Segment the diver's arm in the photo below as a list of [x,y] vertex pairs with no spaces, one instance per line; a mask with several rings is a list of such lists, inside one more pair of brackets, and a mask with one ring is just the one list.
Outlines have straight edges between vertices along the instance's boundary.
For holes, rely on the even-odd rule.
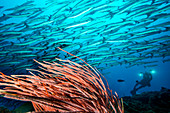
[[152,80],[152,74],[150,74],[150,80]]

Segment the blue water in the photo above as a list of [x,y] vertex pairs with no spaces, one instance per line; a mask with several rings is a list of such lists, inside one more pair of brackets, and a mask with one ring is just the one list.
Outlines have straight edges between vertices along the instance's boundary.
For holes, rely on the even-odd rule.
[[[170,81],[169,83],[170,77],[170,62],[162,63],[163,58],[162,57],[158,58],[153,58],[156,60],[150,59],[146,61],[159,61],[157,64],[158,66],[150,68],[144,68],[144,65],[134,66],[130,68],[125,68],[128,66],[126,65],[119,65],[111,67],[109,67],[106,69],[102,71],[100,71],[106,78],[108,81],[109,85],[112,90],[117,92],[120,97],[125,96],[129,96],[131,95],[130,92],[133,88],[136,82],[134,81],[139,80],[143,79],[138,74],[141,72],[149,71],[151,69],[155,70],[156,72],[157,73],[153,74],[153,79],[151,82],[151,87],[146,87],[141,89],[136,93],[141,93],[145,91],[159,91],[161,88],[162,87],[170,88]],[[25,2],[26,0],[2,0],[0,2],[1,7],[2,6],[4,6],[4,9],[12,8],[13,7],[21,4]],[[15,19],[10,19],[7,21],[3,21],[3,24],[7,24],[10,22],[20,22],[25,19],[23,18],[19,18]],[[43,0],[35,0],[35,5],[36,3],[37,7],[44,7],[46,2]],[[162,23],[169,20],[170,18],[166,18],[155,22],[151,24],[155,24]],[[156,35],[155,36],[155,37],[152,36],[153,39],[162,35],[169,35],[170,33],[170,31],[167,32],[162,34]],[[110,20],[110,21],[114,22],[118,22],[122,21],[119,19],[122,17],[117,17],[117,19],[115,20]],[[118,79],[122,79],[126,81],[123,82],[117,82]],[[3,11],[1,8],[0,12],[0,16],[2,16],[4,12]],[[49,11],[46,11],[45,14],[49,14],[51,13],[50,9]],[[99,16],[99,17],[104,14],[100,13],[94,16]],[[170,57],[170,56],[167,56],[163,59],[169,59]],[[74,20],[77,21],[81,18],[79,17]],[[127,16],[123,14],[122,15],[118,15],[123,17],[125,16]],[[10,74],[18,74],[16,73],[7,73]],[[170,10],[166,11],[166,12],[170,13]],[[73,23],[68,20],[68,23]],[[107,66],[103,64],[102,66],[105,67]],[[141,17],[139,19],[143,18],[145,17]],[[124,31],[121,29],[122,31],[118,31],[120,32]],[[97,38],[96,36],[96,40],[98,40]],[[105,2],[104,0],[102,1]],[[67,31],[70,32],[72,31]],[[24,70],[23,73],[25,72]]]

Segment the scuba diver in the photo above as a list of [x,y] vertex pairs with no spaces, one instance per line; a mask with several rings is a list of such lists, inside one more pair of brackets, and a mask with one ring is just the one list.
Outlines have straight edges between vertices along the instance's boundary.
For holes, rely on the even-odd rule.
[[[152,79],[152,74],[148,72],[144,72],[146,73],[140,73],[140,75],[143,75],[143,79],[140,81],[138,81],[137,79],[136,84],[133,89],[130,93],[132,94],[132,96],[136,94],[136,91],[142,88],[148,86],[149,87],[152,85],[150,83]],[[138,88],[136,87],[139,86]]]

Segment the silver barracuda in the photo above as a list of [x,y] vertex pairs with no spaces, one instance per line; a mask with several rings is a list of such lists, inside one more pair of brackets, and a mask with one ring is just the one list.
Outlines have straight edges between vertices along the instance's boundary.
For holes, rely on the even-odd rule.
[[102,68],[102,64],[108,68],[115,66],[121,66],[125,65],[127,68],[141,65],[148,68],[159,66],[159,62],[154,62],[155,58],[166,64],[170,56],[169,49],[170,51],[170,38],[169,34],[170,30],[169,11],[169,0],[116,0],[66,0],[62,1],[52,0],[46,0],[44,6],[29,0],[28,1],[9,8],[1,5],[0,8],[1,13],[0,18],[0,72],[2,67],[11,64],[8,68],[16,72],[27,67],[34,66],[33,58],[39,61],[50,61],[48,62],[58,61],[54,58],[65,58],[80,63],[75,57],[68,54],[64,54],[56,48],[59,47],[83,59],[92,66],[96,66],[96,68]]

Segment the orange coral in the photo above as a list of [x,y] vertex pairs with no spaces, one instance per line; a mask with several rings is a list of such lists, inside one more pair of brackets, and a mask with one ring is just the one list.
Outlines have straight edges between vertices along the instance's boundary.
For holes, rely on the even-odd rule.
[[[107,87],[104,84],[102,80],[101,75],[98,71],[81,59],[86,65],[81,65],[77,63],[73,62],[69,60],[65,60],[57,59],[60,63],[54,62],[52,63],[43,61],[43,63],[36,60],[33,60],[41,65],[39,70],[31,69],[27,69],[32,75],[14,75],[8,76],[1,73],[0,77],[1,77],[0,81],[1,81],[0,85],[6,87],[0,90],[0,94],[5,96],[9,98],[28,101],[32,101],[35,111],[49,111],[68,112],[72,111],[73,112],[89,112],[108,113],[113,112],[118,113],[116,112],[122,113],[124,112],[123,107],[119,99],[117,94],[112,96],[112,91]],[[61,48],[58,49],[62,50]],[[68,54],[72,55],[71,53]]]

